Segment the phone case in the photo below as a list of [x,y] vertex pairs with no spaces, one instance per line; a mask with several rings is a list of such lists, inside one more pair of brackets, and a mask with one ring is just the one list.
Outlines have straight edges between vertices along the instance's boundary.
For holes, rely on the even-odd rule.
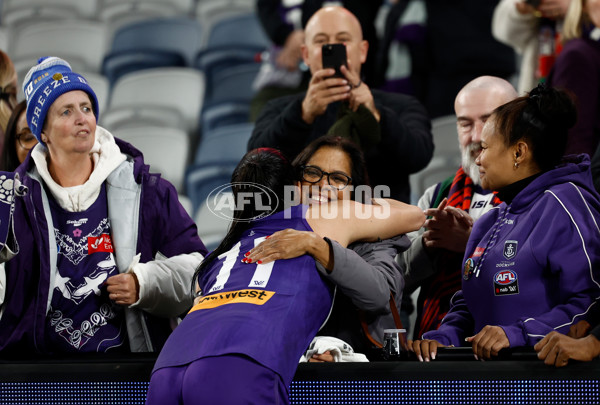
[[344,76],[340,70],[340,66],[343,65],[347,66],[346,48],[344,44],[326,44],[322,46],[322,62],[323,68],[334,68],[336,71],[333,77],[337,77],[344,78]]

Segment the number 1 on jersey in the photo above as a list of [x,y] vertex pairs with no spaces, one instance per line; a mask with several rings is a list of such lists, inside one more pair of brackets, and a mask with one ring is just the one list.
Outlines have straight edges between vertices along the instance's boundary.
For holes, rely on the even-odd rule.
[[[228,251],[222,254],[217,258],[220,259],[225,258],[222,266],[217,276],[214,286],[207,292],[210,293],[224,289],[226,284],[229,279],[232,270],[235,264],[241,260],[240,255],[240,249],[241,243],[239,242]],[[256,269],[248,287],[255,288],[265,288],[267,285],[270,278],[274,262],[263,264],[245,264],[244,266],[256,265]],[[254,246],[256,246],[266,239],[262,237],[254,240]]]

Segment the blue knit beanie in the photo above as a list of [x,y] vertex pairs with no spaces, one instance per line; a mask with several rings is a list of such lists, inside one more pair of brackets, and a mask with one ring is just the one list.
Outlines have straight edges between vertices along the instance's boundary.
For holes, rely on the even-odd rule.
[[38,64],[31,68],[25,77],[23,84],[23,91],[25,95],[27,104],[26,116],[28,125],[31,131],[40,143],[44,144],[41,138],[41,134],[46,116],[50,107],[59,96],[65,93],[76,90],[81,90],[87,93],[90,97],[92,104],[92,108],[97,122],[99,115],[98,106],[98,102],[95,94],[85,78],[78,74],[73,72],[70,65],[64,60],[57,57],[43,57],[38,60]]

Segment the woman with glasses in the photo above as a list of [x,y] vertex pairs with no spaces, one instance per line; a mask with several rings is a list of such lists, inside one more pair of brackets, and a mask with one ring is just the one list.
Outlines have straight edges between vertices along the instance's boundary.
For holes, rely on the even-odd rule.
[[[252,250],[248,258],[255,262],[259,260],[266,263],[273,260],[296,257],[308,253],[316,259],[317,267],[323,276],[338,287],[332,313],[324,327],[319,331],[319,335],[336,337],[348,343],[356,351],[376,360],[378,351],[372,351],[383,339],[383,329],[396,328],[398,324],[395,320],[392,305],[400,305],[404,281],[399,267],[395,260],[396,255],[406,249],[411,244],[404,235],[371,243],[354,243],[347,248],[330,239],[322,238],[315,233],[288,229],[276,233]],[[349,139],[336,136],[324,136],[310,143],[296,158],[292,163],[296,170],[298,180],[302,186],[301,197],[304,204],[324,204],[334,200],[360,200],[371,191],[362,152]],[[327,351],[321,355],[316,355],[308,361],[333,361],[333,356]],[[395,302],[390,302],[390,292],[393,297]]]
[[[498,354],[501,349],[525,346],[532,347],[552,330],[566,335],[572,325],[590,316],[600,297],[600,199],[592,184],[589,157],[585,154],[564,156],[569,130],[576,121],[575,103],[566,92],[540,85],[529,93],[497,108],[488,119],[481,134],[482,151],[476,159],[483,189],[496,190],[503,203],[493,208],[475,222],[466,247],[462,271],[462,289],[453,296],[450,309],[437,330],[426,332],[421,340],[413,341],[412,348],[421,361],[434,360],[439,346],[470,346],[476,359],[487,359]],[[561,358],[562,365],[566,364],[567,358]]]
[[[285,198],[287,189],[296,187],[292,167],[278,150],[260,147],[245,154],[232,175],[233,198],[239,205],[234,211],[233,222],[221,244],[206,257],[196,272],[194,287],[197,298],[194,306],[169,338],[156,362],[150,383],[146,404],[289,404],[288,391],[300,357],[329,314],[333,296],[333,286],[315,267],[315,260],[308,255],[267,263],[249,261],[244,253],[277,230],[290,228],[337,240],[341,247],[358,240],[373,240],[380,236],[385,238],[420,227],[426,218],[420,208],[392,200],[377,200],[375,204],[367,206],[351,201],[334,201],[318,206],[274,204],[268,202]],[[254,198],[248,203],[238,196],[252,192]],[[332,215],[324,217],[324,209]]]
[[2,160],[0,166],[0,170],[12,172],[23,162],[31,150],[38,142],[28,127],[26,119],[26,101],[22,101],[16,105],[6,127],[4,147],[2,154]]

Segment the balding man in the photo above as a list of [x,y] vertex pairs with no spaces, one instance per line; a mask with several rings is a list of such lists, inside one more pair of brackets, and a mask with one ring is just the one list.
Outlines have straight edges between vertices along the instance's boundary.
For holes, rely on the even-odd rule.
[[479,184],[479,167],[474,163],[481,149],[481,134],[484,124],[495,108],[517,97],[517,92],[511,84],[503,79],[491,76],[481,76],[466,84],[459,92],[455,100],[455,109],[459,144],[462,156],[462,165],[455,174],[444,181],[428,188],[418,202],[418,206],[424,209],[429,218],[420,230],[409,234],[412,243],[410,248],[404,252],[402,258],[405,264],[406,294],[421,286],[417,306],[417,318],[414,337],[419,338],[424,332],[436,329],[449,308],[450,297],[461,288],[461,272],[463,255],[473,222],[501,201],[492,193],[481,188]]
[[[350,137],[359,144],[365,155],[368,172],[372,185],[386,185],[390,187],[391,197],[408,202],[410,194],[408,175],[424,168],[432,158],[433,143],[428,116],[423,106],[413,97],[400,94],[393,94],[370,89],[361,79],[361,66],[365,62],[369,44],[363,38],[360,24],[354,15],[343,7],[325,7],[316,12],[308,21],[305,28],[305,42],[302,48],[303,60],[310,69],[312,76],[306,93],[274,99],[266,104],[256,123],[248,148],[276,147],[293,159],[310,141],[328,133]],[[322,44],[345,43],[347,56],[347,67],[340,68],[345,78],[333,78],[334,69],[323,69],[321,52]]]

